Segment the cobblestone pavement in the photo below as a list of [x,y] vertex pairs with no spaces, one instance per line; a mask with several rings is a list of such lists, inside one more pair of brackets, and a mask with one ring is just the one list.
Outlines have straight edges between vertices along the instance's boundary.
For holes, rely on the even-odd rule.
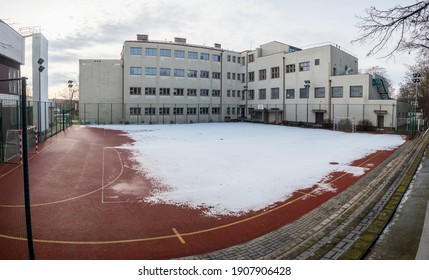
[[427,145],[427,134],[413,141],[409,141],[400,148],[394,154],[356,183],[320,206],[293,222],[277,230],[249,242],[206,254],[188,257],[182,259],[235,259],[239,260],[262,259],[361,259],[365,253],[392,216],[403,193],[407,189],[401,190],[400,187],[406,183],[406,178],[413,175],[417,167],[413,168],[420,160],[419,156]]

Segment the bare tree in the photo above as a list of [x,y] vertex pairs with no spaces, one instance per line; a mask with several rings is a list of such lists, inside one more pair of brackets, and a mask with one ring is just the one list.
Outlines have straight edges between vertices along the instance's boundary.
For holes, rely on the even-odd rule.
[[[358,38],[352,41],[352,43],[365,43],[369,40],[374,45],[368,53],[368,56],[376,54],[382,51],[387,51],[386,57],[391,57],[396,52],[418,50],[429,51],[429,0],[419,1],[414,4],[406,6],[402,6],[398,5],[392,8],[385,10],[380,10],[374,7],[366,10],[366,16],[359,17],[361,21],[358,26],[360,28],[361,34]],[[393,49],[388,48],[392,45]]]

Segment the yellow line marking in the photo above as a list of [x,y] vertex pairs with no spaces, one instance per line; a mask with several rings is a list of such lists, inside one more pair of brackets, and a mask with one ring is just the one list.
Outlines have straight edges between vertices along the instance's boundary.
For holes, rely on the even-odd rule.
[[[140,242],[155,241],[174,238],[178,238],[183,244],[187,242],[183,238],[183,236],[191,236],[210,232],[230,227],[250,221],[266,215],[281,209],[295,202],[302,200],[302,197],[310,195],[318,189],[314,189],[308,193],[301,193],[303,195],[274,208],[270,209],[266,211],[250,217],[240,220],[219,226],[202,230],[179,234],[175,228],[172,228],[174,235],[169,235],[154,237],[134,239],[122,240],[98,241],[69,241],[51,240],[35,239],[32,241],[40,243],[61,244],[89,245],[115,244],[126,243]],[[27,239],[25,238],[18,237],[0,234],[0,238],[12,239],[14,240],[27,241]],[[361,165],[374,158],[380,153],[378,151],[374,156],[369,159],[361,164]],[[92,192],[92,194],[100,189]],[[109,184],[113,183],[116,179]],[[342,176],[344,176],[349,173],[347,173]],[[336,179],[332,181],[331,182],[335,181]]]
[[185,244],[186,242],[182,237],[178,231],[177,232],[176,228],[172,228],[173,231],[182,244]]
[[317,197],[317,196],[310,193],[303,192],[301,191],[296,191],[299,193],[305,195],[303,196],[308,196]]

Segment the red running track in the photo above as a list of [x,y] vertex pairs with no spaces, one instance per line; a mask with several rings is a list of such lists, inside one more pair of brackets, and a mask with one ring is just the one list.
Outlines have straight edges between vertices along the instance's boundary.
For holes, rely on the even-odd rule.
[[[128,150],[115,147],[132,142],[129,138],[116,131],[78,126],[74,126],[43,143],[39,147],[39,153],[30,156],[30,172],[31,206],[35,255],[38,259],[169,259],[210,252],[245,242],[261,236],[297,219],[345,189],[361,178],[348,173],[338,172],[331,174],[323,183],[329,183],[334,191],[320,193],[315,186],[295,192],[290,198],[261,211],[249,213],[238,217],[233,216],[210,217],[204,216],[201,210],[171,205],[143,203],[142,198],[152,190],[152,184],[145,176],[132,168],[134,164]],[[0,172],[0,259],[28,259],[23,196],[22,165],[1,164]],[[394,151],[380,151],[356,162],[351,165],[372,169],[391,155]]]

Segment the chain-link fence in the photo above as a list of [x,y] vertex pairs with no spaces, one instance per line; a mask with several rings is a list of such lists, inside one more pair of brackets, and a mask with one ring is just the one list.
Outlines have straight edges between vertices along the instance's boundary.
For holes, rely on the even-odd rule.
[[208,104],[200,103],[196,104],[174,103],[129,103],[125,104],[115,103],[79,103],[79,120],[81,124],[161,124],[217,122],[241,120],[257,122],[282,124],[302,126],[315,126],[332,127],[335,118],[347,118],[353,120],[358,130],[398,131],[403,134],[408,131],[412,114],[412,106],[401,102],[378,104],[325,104],[320,102],[316,104],[299,103],[293,104],[263,104]]
[[[27,122],[28,126],[36,126],[38,131],[38,141],[41,142],[72,125],[72,121],[76,116],[76,111],[73,104],[69,103],[62,104],[51,102],[39,102],[29,101],[27,104]],[[6,150],[11,142],[17,141],[14,139],[8,139],[8,134],[13,135],[9,132],[22,129],[21,110],[21,104],[17,95],[2,95],[2,99],[0,99],[0,162],[4,162],[5,158]]]

